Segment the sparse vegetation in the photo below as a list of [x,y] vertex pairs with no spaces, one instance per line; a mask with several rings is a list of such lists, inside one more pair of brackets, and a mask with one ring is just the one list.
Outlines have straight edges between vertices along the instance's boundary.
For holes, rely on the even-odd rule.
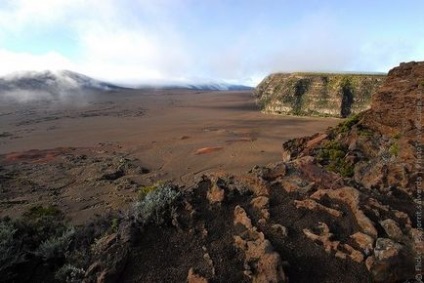
[[355,114],[357,115],[353,115],[347,118],[335,128],[333,129],[333,133],[336,134],[345,134],[349,132],[352,128],[353,126],[359,122],[359,115]]
[[36,255],[40,257],[45,261],[59,260],[64,259],[66,253],[70,245],[75,232],[74,228],[70,228],[58,237],[54,236],[42,242],[35,252]]
[[371,130],[367,129],[362,129],[358,131],[359,136],[364,137],[371,137],[373,136],[373,132]]
[[256,102],[261,110],[265,110],[266,106],[271,102],[272,98],[270,96],[265,95],[261,96],[262,97],[256,99]]
[[331,171],[338,173],[344,177],[350,177],[354,174],[354,169],[353,165],[349,164],[345,161],[345,158],[347,150],[346,147],[337,141],[331,140],[325,142],[319,151],[317,157],[320,163],[324,165],[325,168]]
[[118,217],[113,217],[112,220],[111,225],[109,231],[110,229],[110,232],[114,233],[118,231],[119,226],[120,222],[121,219]]
[[66,221],[62,213],[56,207],[48,207],[36,206],[28,210],[21,219],[13,220],[6,218],[0,220],[0,270],[2,274],[2,280],[7,281],[16,280],[13,278],[19,278],[21,268],[22,264],[35,268],[38,262],[46,262],[48,268],[53,268],[62,262],[68,249],[70,242],[69,234],[65,233],[68,229]]
[[142,200],[137,202],[134,204],[133,215],[136,221],[136,222],[144,224],[151,222],[158,224],[164,223],[166,218],[170,219],[170,214],[172,214],[172,210],[175,209],[175,203],[177,199],[181,196],[181,192],[179,191],[177,187],[169,183],[165,183],[159,185],[157,189],[153,190],[146,195]]
[[345,155],[345,149],[339,142],[332,140],[328,141],[325,141],[323,145],[318,154],[318,158],[321,160],[329,160],[329,161],[344,157]]
[[37,221],[44,218],[63,218],[63,214],[57,207],[53,206],[44,207],[42,206],[34,206],[24,213],[23,217],[27,220],[32,221]]
[[84,270],[90,262],[91,254],[91,246],[96,239],[117,231],[121,219],[120,215],[106,215],[93,222],[86,225],[75,227],[69,224],[63,213],[58,208],[51,206],[36,206],[31,208],[19,219],[13,219],[6,218],[0,219],[0,282],[15,282],[28,281],[27,275],[40,271],[44,277],[44,282],[80,282],[85,273]]
[[[63,213],[55,206],[34,206],[24,213],[22,218],[14,220],[6,218],[0,220],[0,264],[1,282],[22,281],[24,274],[34,273],[37,266],[42,266],[42,272],[45,276],[45,282],[81,282],[84,277],[92,256],[92,247],[96,240],[108,235],[119,231],[119,227],[122,222],[131,220],[117,213],[104,215],[97,220],[86,225],[75,227],[69,224]],[[140,199],[135,204],[132,212],[134,224],[140,227],[149,223],[162,224],[171,220],[177,206],[176,200],[182,195],[178,188],[170,183],[160,183],[154,186],[144,187],[139,192]],[[22,267],[26,271],[22,273]]]
[[12,278],[14,277],[10,270],[13,266],[19,263],[22,259],[22,254],[18,250],[19,242],[15,238],[17,230],[13,223],[9,221],[2,221],[0,224],[0,272],[3,278]]
[[58,270],[55,275],[55,279],[56,279],[60,282],[73,283],[77,283],[82,282],[84,278],[85,270],[81,268],[76,267],[70,264],[66,264]]
[[399,152],[400,148],[399,150],[399,146],[398,143],[393,143],[389,148],[389,153],[393,156],[398,156]]
[[138,200],[141,201],[150,193],[156,190],[159,186],[159,184],[155,184],[155,185],[148,186],[144,186],[139,189],[137,195]]

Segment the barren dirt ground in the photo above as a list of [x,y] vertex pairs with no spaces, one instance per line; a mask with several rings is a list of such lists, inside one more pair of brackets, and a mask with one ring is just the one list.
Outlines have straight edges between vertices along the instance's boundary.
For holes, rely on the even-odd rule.
[[[251,92],[204,92],[172,90],[166,91],[138,91],[128,90],[114,93],[91,93],[62,101],[32,101],[24,103],[2,100],[0,106],[0,164],[1,186],[0,215],[18,214],[31,205],[49,203],[59,205],[70,215],[84,220],[94,213],[100,213],[106,208],[116,208],[132,201],[138,186],[151,184],[161,180],[171,180],[182,185],[191,185],[197,177],[203,174],[221,170],[233,174],[244,173],[257,164],[265,164],[280,160],[281,143],[290,138],[310,135],[337,124],[339,119],[292,117],[262,114],[256,107]],[[125,172],[121,170],[127,179],[107,174],[131,163]],[[44,150],[63,147],[53,152]],[[46,186],[53,190],[47,193]],[[122,157],[130,160],[122,162]],[[60,175],[68,176],[61,179]]]

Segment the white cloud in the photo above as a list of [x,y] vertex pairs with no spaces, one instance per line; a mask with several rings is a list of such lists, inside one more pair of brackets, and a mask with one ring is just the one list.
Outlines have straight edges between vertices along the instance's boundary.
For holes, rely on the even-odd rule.
[[70,69],[91,75],[95,77],[115,81],[132,81],[164,80],[168,78],[178,79],[184,76],[188,69],[190,61],[190,53],[185,46],[182,36],[173,26],[171,20],[173,12],[178,3],[174,1],[161,1],[155,2],[143,0],[118,2],[110,0],[71,1],[65,0],[47,0],[42,1],[24,0],[19,0],[15,2],[10,1],[0,13],[0,39],[6,40],[9,35],[22,36],[34,29],[49,29],[49,27],[65,26],[74,33],[68,36],[74,37],[76,46],[72,47],[79,51],[75,59],[71,60],[60,54],[60,50],[54,50],[40,55],[18,52],[2,49],[0,55],[3,63],[0,69],[0,73],[25,69]]
[[118,24],[107,24],[101,25],[96,22],[89,22],[81,25],[78,33],[82,51],[80,66],[84,69],[88,69],[92,72],[98,72],[99,75],[118,81],[124,79],[123,77],[136,77],[146,79],[165,79],[168,77],[173,77],[180,76],[182,72],[186,71],[190,60],[182,41],[176,34],[163,29],[153,30],[148,30],[141,27],[129,27]]
[[85,1],[81,0],[74,0],[70,1],[66,0],[45,0],[41,1],[27,0],[6,0],[6,4],[0,11],[0,26],[2,31],[19,33],[28,29],[34,29],[41,26],[45,26],[59,22],[65,23],[71,16],[83,10],[81,8]]
[[24,70],[38,70],[36,71],[47,70],[72,69],[76,68],[75,64],[65,57],[55,52],[50,52],[45,54],[39,55],[35,55],[30,53],[18,52],[12,52],[4,49],[0,49],[0,75],[5,75],[14,72]]
[[[191,7],[197,1],[189,0],[2,0],[0,7],[0,74],[20,70],[71,69],[97,78],[118,82],[140,82],[168,80],[178,81],[214,79],[224,78],[233,81],[239,80],[253,84],[271,72],[301,70],[319,71],[360,70],[378,70],[409,59],[420,60],[424,43],[413,44],[417,39],[410,39],[406,45],[402,41],[390,39],[383,41],[378,38],[371,42],[367,41],[372,35],[355,33],[356,28],[349,26],[331,10],[312,11],[308,14],[304,11],[299,11],[299,17],[291,20],[279,19],[269,19],[262,23],[259,19],[266,19],[266,15],[257,19],[246,19],[246,25],[232,34],[226,34],[225,40],[218,38],[209,39],[207,34],[190,34],[188,27],[179,23],[187,17],[195,18],[191,23],[206,24],[207,20],[195,15]],[[73,40],[73,56],[68,58],[59,50],[51,49],[35,55],[29,48],[26,53],[7,49],[1,44],[13,37],[24,37],[42,32],[44,37],[52,29],[66,31]],[[217,23],[210,30],[224,33],[226,27]],[[222,5],[225,1],[207,1],[212,8]],[[206,38],[210,46],[201,41]]]

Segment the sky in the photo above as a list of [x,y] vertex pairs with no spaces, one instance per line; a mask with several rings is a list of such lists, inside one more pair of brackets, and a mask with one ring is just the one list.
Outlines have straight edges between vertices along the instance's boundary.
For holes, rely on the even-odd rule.
[[246,84],[254,86],[267,75],[274,72],[308,71],[353,72],[385,72],[402,62],[424,60],[424,0],[349,1],[329,0],[171,0],[0,0],[0,75],[27,70],[58,70],[67,69],[112,82],[131,84],[166,82],[198,82],[221,81]]

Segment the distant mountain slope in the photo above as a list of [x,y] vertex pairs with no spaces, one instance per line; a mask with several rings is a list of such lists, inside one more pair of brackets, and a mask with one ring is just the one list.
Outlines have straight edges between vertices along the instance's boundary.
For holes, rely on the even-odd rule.
[[191,89],[200,90],[211,90],[222,91],[241,90],[252,90],[255,88],[243,85],[239,85],[224,83],[210,83],[208,84],[197,84],[187,85],[187,88]]
[[146,84],[130,87],[125,87],[94,79],[82,74],[66,70],[60,71],[28,71],[11,74],[0,78],[0,92],[25,91],[38,91],[56,94],[64,92],[68,92],[84,90],[94,90],[111,91],[130,88],[133,89],[182,89],[193,90],[216,91],[247,90],[253,90],[252,87],[241,85],[222,82],[216,82],[196,84],[192,83],[178,84],[171,84],[167,83],[157,84]]
[[167,84],[151,85],[147,85],[149,84],[139,86],[136,88],[143,89],[181,89],[205,91],[245,91],[254,90],[254,88],[249,86],[242,85],[236,84],[232,84],[221,82],[217,83],[213,82],[211,83],[202,83],[196,84],[192,83],[182,84]]
[[74,91],[87,89],[109,91],[122,89],[122,87],[112,84],[100,81],[78,73],[66,70],[61,71],[42,71],[40,72],[30,71],[11,74],[0,78],[0,92],[16,91],[20,90],[31,91],[42,91],[55,94],[64,91]]

